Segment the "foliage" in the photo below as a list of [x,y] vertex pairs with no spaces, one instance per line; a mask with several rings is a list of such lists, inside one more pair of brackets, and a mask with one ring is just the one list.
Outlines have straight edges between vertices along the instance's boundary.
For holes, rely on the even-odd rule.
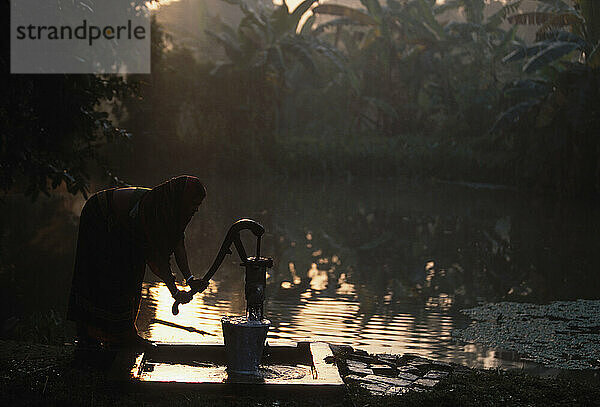
[[[437,6],[435,1],[415,0],[405,2],[389,1],[386,8],[378,0],[362,1],[365,11],[343,6],[321,5],[312,10],[317,14],[333,15],[338,18],[326,22],[316,28],[315,33],[327,33],[334,27],[334,42],[342,41],[340,47],[347,52],[351,68],[349,82],[357,103],[356,116],[391,134],[409,130],[428,132],[442,131],[452,134],[478,134],[485,126],[476,119],[486,117],[495,105],[499,94],[497,83],[497,62],[516,32],[499,29],[501,20],[494,14],[486,20],[483,16],[484,3],[480,1],[461,2],[457,1],[447,2],[442,6]],[[440,16],[443,12],[456,7],[466,7],[467,22],[443,22]],[[439,117],[437,121],[430,118],[435,115]]]
[[318,397],[285,394],[278,396],[265,392],[253,396],[245,395],[225,396],[219,393],[210,393],[184,388],[168,388],[136,390],[111,381],[103,369],[77,362],[72,347],[28,344],[14,341],[1,341],[0,345],[3,352],[0,359],[0,367],[5,374],[0,380],[0,401],[3,405],[24,406],[45,404],[58,405],[76,405],[93,404],[99,406],[133,406],[149,404],[159,406],[206,406],[221,405],[238,406],[275,405],[287,407],[298,406],[365,406],[369,405],[386,406],[460,406],[471,407],[504,405],[508,406],[595,405],[600,395],[598,384],[591,376],[574,372],[547,377],[541,377],[520,371],[462,369],[441,382],[430,391],[413,391],[401,396],[385,397],[372,396],[356,385],[348,386],[344,394],[322,399]]
[[[498,118],[491,131],[504,136],[502,140],[520,152],[515,164],[528,179],[538,178],[536,183],[568,194],[583,193],[596,193],[600,191],[600,162],[598,155],[600,144],[596,135],[600,125],[598,102],[600,95],[600,55],[597,51],[599,43],[594,29],[600,22],[600,15],[594,15],[600,5],[577,1],[573,7],[562,1],[539,1],[539,11],[516,14],[508,17],[508,21],[517,24],[534,24],[539,26],[537,33],[538,42],[531,45],[521,44],[504,58],[503,62],[525,61],[522,72],[532,75],[508,84],[504,93],[510,105]],[[512,137],[516,132],[519,139]],[[532,159],[532,151],[537,158]]]
[[[335,49],[328,44],[300,29],[299,22],[302,15],[314,2],[309,0],[302,3],[294,12],[290,12],[285,4],[274,8],[251,9],[246,2],[229,0],[242,11],[242,19],[235,29],[216,19],[207,32],[223,50],[221,61],[199,62],[188,49],[169,42],[165,32],[159,26],[153,36],[156,48],[151,75],[141,85],[141,98],[128,98],[124,102],[127,112],[124,122],[128,129],[140,136],[133,144],[136,151],[143,156],[149,153],[177,168],[178,163],[197,162],[198,170],[217,170],[222,174],[239,171],[242,166],[258,169],[257,163],[271,153],[280,135],[297,126],[308,127],[325,122],[322,117],[316,117],[315,95],[328,87],[328,82],[342,66],[344,60]],[[145,159],[136,163],[150,170]],[[168,102],[164,103],[165,95],[169,95]]]
[[114,100],[134,92],[135,86],[121,77],[104,75],[11,75],[8,57],[9,41],[9,1],[3,0],[0,3],[4,32],[1,49],[6,50],[0,58],[0,86],[3,90],[3,98],[0,104],[0,189],[4,191],[16,187],[34,198],[40,193],[48,194],[50,188],[54,189],[64,183],[68,191],[74,194],[80,192],[85,194],[91,171],[90,162],[96,162],[101,167],[108,168],[106,158],[100,152],[103,145],[128,139],[130,133],[112,124],[107,106]]
[[222,23],[220,33],[208,31],[225,49],[228,61],[217,64],[212,73],[212,79],[221,82],[231,82],[242,86],[235,89],[236,93],[225,93],[226,102],[233,100],[242,100],[241,106],[231,106],[235,109],[242,107],[248,114],[239,113],[238,118],[247,130],[254,130],[264,135],[263,142],[268,142],[270,137],[284,131],[285,127],[292,126],[287,121],[292,110],[297,114],[303,107],[301,103],[295,103],[293,109],[287,107],[300,93],[309,92],[319,86],[327,86],[327,76],[333,75],[342,67],[342,59],[335,49],[303,29],[299,25],[302,15],[317,1],[306,0],[299,4],[293,12],[289,10],[285,2],[271,11],[262,10],[258,13],[247,7],[243,1],[235,0],[228,0],[228,2],[239,6],[244,15],[236,30]]
[[[597,53],[592,19],[595,3],[577,2],[576,8],[563,1],[540,1],[538,11],[527,11],[520,0],[500,4],[481,0],[453,0],[440,4],[431,0],[386,1],[363,0],[360,8],[305,0],[292,12],[284,5],[253,10],[244,1],[226,0],[241,10],[241,19],[235,28],[216,20],[207,32],[222,49],[221,59],[198,59],[158,29],[154,34],[153,75],[141,81],[140,97],[122,99],[126,112],[121,121],[134,135],[132,146],[137,155],[127,155],[121,167],[143,173],[153,169],[157,161],[168,164],[170,175],[194,166],[200,171],[236,174],[241,170],[259,172],[268,169],[287,176],[327,174],[380,175],[405,174],[539,187],[566,192],[562,186],[569,184],[574,191],[590,183],[580,176],[595,174],[594,139],[568,147],[586,154],[566,152],[560,133],[576,129],[574,134],[592,134],[595,124],[594,103],[584,105],[581,101],[594,100]],[[539,28],[535,44],[527,44],[518,37],[518,25],[537,24]],[[304,25],[299,23],[312,12]]]

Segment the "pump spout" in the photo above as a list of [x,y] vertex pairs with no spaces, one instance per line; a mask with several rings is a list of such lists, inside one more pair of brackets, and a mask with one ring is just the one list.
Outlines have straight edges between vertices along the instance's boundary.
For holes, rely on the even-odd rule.
[[252,257],[242,264],[246,269],[245,291],[246,303],[247,301],[246,314],[248,320],[257,321],[261,321],[264,317],[264,310],[263,306],[265,297],[266,281],[266,269],[273,267],[273,260],[270,258],[256,257]]

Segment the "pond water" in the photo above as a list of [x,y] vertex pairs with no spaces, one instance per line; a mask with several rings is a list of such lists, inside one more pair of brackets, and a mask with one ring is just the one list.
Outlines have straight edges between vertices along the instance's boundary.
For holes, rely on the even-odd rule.
[[[287,184],[246,182],[235,185],[220,182],[208,183],[208,198],[186,231],[188,251],[195,274],[202,275],[211,263],[230,224],[242,217],[254,218],[267,228],[261,253],[275,258],[275,265],[268,275],[266,313],[273,323],[267,340],[318,340],[350,345],[376,353],[413,353],[428,357],[462,363],[471,366],[537,368],[513,353],[453,341],[451,332],[470,323],[458,310],[484,302],[503,300],[545,302],[558,299],[591,298],[597,295],[599,286],[593,267],[593,254],[599,248],[595,233],[599,218],[593,207],[575,203],[557,203],[547,199],[526,197],[510,191],[474,186],[436,184],[423,186],[382,181],[363,183],[355,181]],[[143,290],[143,301],[138,321],[139,332],[150,339],[169,342],[220,342],[222,337],[220,319],[223,315],[244,315],[244,275],[234,253],[224,263],[207,290],[189,304],[181,306],[178,317],[171,314],[172,300],[165,286],[148,274]],[[248,252],[253,252],[255,243],[249,232],[245,244]]]
[[[347,344],[372,352],[411,353],[475,366],[528,367],[527,362],[506,352],[453,341],[451,331],[470,323],[459,311],[486,302],[503,300],[540,303],[581,298],[598,299],[600,284],[595,258],[600,248],[600,217],[593,203],[567,202],[478,185],[454,185],[439,183],[411,183],[394,180],[347,180],[291,181],[276,179],[236,180],[206,179],[208,196],[186,231],[186,244],[191,267],[195,275],[202,276],[212,262],[230,225],[239,218],[252,218],[263,224],[266,230],[261,254],[275,258],[267,280],[266,316],[272,321],[269,342],[311,339]],[[77,224],[83,200],[63,197],[31,204],[22,198],[8,197],[2,218],[2,321],[7,321],[11,316],[40,313],[39,304],[62,313],[69,290]],[[227,258],[206,291],[181,307],[178,317],[171,314],[172,301],[165,286],[148,271],[142,291],[143,299],[137,323],[140,334],[157,341],[203,343],[221,341],[220,317],[244,314],[243,274],[236,254]],[[34,281],[18,270],[43,270]],[[249,235],[243,239],[248,252],[253,252],[255,241]],[[36,330],[43,332],[41,319],[36,322]],[[28,300],[34,292],[37,301]]]

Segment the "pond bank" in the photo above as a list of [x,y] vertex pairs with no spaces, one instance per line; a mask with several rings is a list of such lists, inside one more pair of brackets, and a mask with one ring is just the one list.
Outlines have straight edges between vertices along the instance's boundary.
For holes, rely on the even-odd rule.
[[[7,405],[135,405],[233,405],[237,406],[264,405],[290,406],[299,405],[326,405],[320,400],[279,400],[268,397],[225,397],[221,395],[201,394],[193,391],[141,392],[109,382],[102,371],[75,364],[73,357],[73,346],[55,346],[0,340],[0,405]],[[600,398],[600,388],[597,383],[575,377],[562,377],[540,378],[516,372],[508,372],[459,368],[454,365],[444,365],[452,368],[453,373],[445,376],[431,391],[409,391],[401,395],[385,397],[374,396],[357,384],[348,382],[346,396],[336,404],[340,406],[385,405],[426,406],[454,405],[467,406],[504,405],[598,405]],[[345,348],[343,352],[336,350],[336,362],[340,365],[355,359],[354,354],[367,360],[375,356]],[[341,373],[347,379],[350,373],[342,368]],[[424,367],[434,362],[421,361]]]
[[452,336],[466,343],[481,343],[487,346],[516,352],[522,356],[521,360],[530,360],[548,367],[562,369],[600,369],[600,300],[579,300],[575,301],[556,301],[545,305],[509,302],[492,303],[461,311],[474,321],[467,328],[454,330]]

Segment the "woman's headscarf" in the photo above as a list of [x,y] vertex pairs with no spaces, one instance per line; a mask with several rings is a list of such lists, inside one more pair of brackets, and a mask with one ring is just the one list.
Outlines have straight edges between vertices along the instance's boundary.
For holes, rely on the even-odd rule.
[[183,239],[183,233],[192,216],[189,211],[193,203],[200,203],[206,195],[206,190],[198,178],[191,176],[178,176],[157,186],[148,192],[143,199],[140,206],[141,216],[141,223],[146,239],[146,258],[157,261],[168,258],[179,241]]

